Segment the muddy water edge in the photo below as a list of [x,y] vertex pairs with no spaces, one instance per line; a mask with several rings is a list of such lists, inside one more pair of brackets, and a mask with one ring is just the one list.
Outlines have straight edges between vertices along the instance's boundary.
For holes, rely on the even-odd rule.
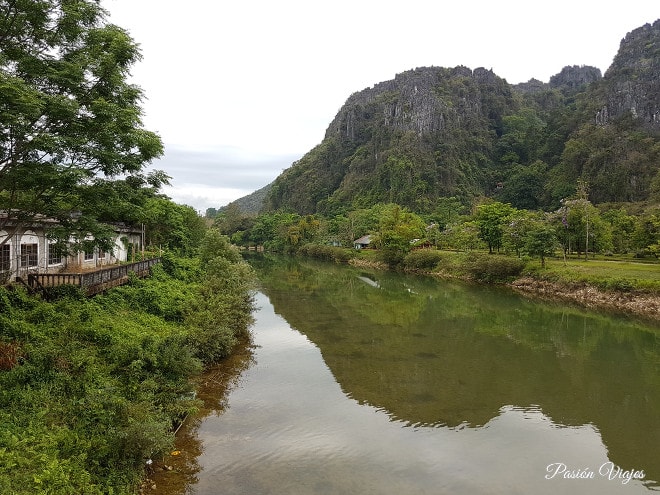
[[189,492],[190,486],[194,485],[200,470],[198,459],[202,451],[202,443],[197,434],[198,427],[207,416],[220,415],[228,407],[227,398],[230,391],[240,383],[241,375],[253,362],[253,344],[249,336],[237,345],[232,355],[220,363],[208,369],[195,380],[197,398],[200,402],[200,408],[197,414],[186,418],[177,431],[174,450],[169,454],[154,460],[147,472],[147,476],[138,493],[146,495],[182,495]]

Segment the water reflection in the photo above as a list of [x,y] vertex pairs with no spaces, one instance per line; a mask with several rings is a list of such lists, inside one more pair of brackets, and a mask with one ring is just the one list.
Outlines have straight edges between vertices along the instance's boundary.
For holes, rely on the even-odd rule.
[[360,403],[385,411],[391,419],[416,427],[476,427],[490,425],[510,404],[536,408],[554,425],[594,428],[605,444],[610,460],[627,469],[643,469],[649,479],[660,480],[660,428],[658,424],[660,405],[660,351],[658,329],[623,318],[607,317],[557,305],[537,304],[507,291],[384,273],[367,273],[330,265],[287,261],[287,266],[269,264],[259,267],[265,290],[277,312],[319,347],[325,361],[345,394]]
[[[646,494],[660,477],[659,431],[660,369],[658,329],[621,318],[606,317],[556,305],[538,304],[501,290],[321,264],[268,260],[255,263],[263,286],[254,328],[254,358],[226,399],[229,406],[200,420],[196,433],[201,445],[187,492],[199,495],[224,494],[549,494]],[[609,479],[603,468],[611,465],[644,472],[643,480]],[[551,473],[560,462],[565,472],[586,477],[572,480]]]
[[229,407],[228,396],[231,391],[241,386],[242,375],[254,362],[254,346],[250,338],[238,344],[232,356],[208,370],[196,380],[197,397],[201,402],[198,412],[194,417],[188,417],[177,432],[175,451],[155,461],[150,471],[148,482],[143,485],[143,492],[155,495],[186,495],[198,481],[202,467],[198,461],[203,452],[203,438],[199,433],[200,426],[210,418],[219,418]]

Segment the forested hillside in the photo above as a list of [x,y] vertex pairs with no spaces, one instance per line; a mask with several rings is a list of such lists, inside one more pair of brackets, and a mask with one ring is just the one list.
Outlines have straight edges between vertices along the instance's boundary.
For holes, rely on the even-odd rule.
[[557,209],[561,200],[575,194],[578,178],[589,184],[589,198],[593,203],[658,201],[660,195],[660,20],[627,33],[604,76],[594,67],[566,67],[546,84],[535,80],[514,86],[487,69],[424,67],[400,73],[395,78],[351,95],[329,126],[322,142],[281,174],[269,187],[261,211],[287,210],[302,214],[317,213],[332,215],[384,203],[397,203],[421,214],[432,211],[441,197],[454,197],[465,206],[484,196],[525,209]]

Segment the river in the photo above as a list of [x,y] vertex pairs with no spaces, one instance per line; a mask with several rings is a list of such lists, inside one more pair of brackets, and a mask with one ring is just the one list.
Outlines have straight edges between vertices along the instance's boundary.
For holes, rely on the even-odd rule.
[[[660,328],[622,316],[598,314],[562,304],[541,303],[503,289],[329,264],[261,257],[252,259],[260,280],[252,344],[204,383],[201,393],[208,406],[182,431],[176,453],[164,460],[172,469],[157,476],[158,493],[226,494],[642,494],[660,489]],[[216,381],[217,373],[227,374],[233,379]]]

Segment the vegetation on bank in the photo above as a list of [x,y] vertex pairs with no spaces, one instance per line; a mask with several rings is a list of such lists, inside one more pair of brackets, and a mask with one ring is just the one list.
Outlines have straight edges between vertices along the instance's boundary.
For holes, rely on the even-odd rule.
[[168,254],[148,279],[134,279],[126,286],[117,288],[89,300],[72,287],[62,288],[56,301],[48,302],[29,295],[19,288],[0,288],[0,492],[18,494],[52,493],[117,494],[134,493],[150,460],[172,448],[174,426],[197,406],[190,378],[208,365],[227,355],[241,335],[245,335],[251,322],[252,298],[252,273],[228,241],[215,230],[209,230],[203,240],[200,256],[183,258]]
[[[244,216],[230,209],[218,214],[214,223],[237,244],[245,247],[262,246],[267,250],[305,255],[340,262],[354,256],[373,258],[393,268],[414,271],[437,272],[489,282],[505,282],[524,274],[555,282],[589,283],[606,290],[658,290],[656,266],[660,252],[660,206],[656,204],[637,205],[625,204],[593,205],[589,199],[588,184],[578,180],[578,193],[563,200],[561,207],[553,211],[537,211],[518,209],[510,204],[483,198],[467,210],[454,198],[443,198],[431,214],[418,214],[396,204],[381,204],[331,217],[280,212],[262,214],[256,217]],[[368,249],[354,250],[354,240],[369,235]],[[623,261],[644,262],[625,265]]]
[[589,186],[580,180],[575,194],[562,200],[561,207],[551,211],[519,209],[509,204],[481,197],[468,209],[455,198],[444,198],[438,201],[432,213],[420,214],[394,203],[380,204],[328,217],[321,215],[303,215],[287,212],[264,213],[257,216],[243,215],[235,209],[228,209],[215,217],[214,224],[238,246],[262,246],[266,249],[281,252],[296,252],[307,244],[352,247],[355,240],[364,235],[371,236],[369,247],[375,247],[383,252],[387,263],[393,266],[399,265],[408,251],[425,246],[466,252],[487,249],[489,253],[507,253],[520,257],[525,255],[539,259],[542,265],[546,258],[558,253],[562,256],[578,255],[586,258],[595,254],[614,256],[634,256],[638,259],[656,260],[660,254],[660,203],[631,204],[627,203],[594,205],[589,199]]
[[[262,214],[255,217],[243,216],[231,208],[215,216],[215,224],[237,244],[247,247],[262,246],[265,250],[299,254],[329,261],[376,265],[413,272],[492,283],[512,284],[522,290],[546,294],[587,304],[598,298],[598,307],[610,307],[654,317],[655,308],[660,309],[660,236],[660,210],[657,203],[594,205],[588,200],[588,184],[579,181],[576,194],[563,200],[559,209],[552,211],[519,210],[510,204],[482,198],[468,210],[455,198],[442,198],[431,214],[417,214],[397,204],[382,204],[329,217],[280,212]],[[355,249],[354,240],[368,235],[368,249]],[[632,299],[635,304],[623,307],[621,301]]]

